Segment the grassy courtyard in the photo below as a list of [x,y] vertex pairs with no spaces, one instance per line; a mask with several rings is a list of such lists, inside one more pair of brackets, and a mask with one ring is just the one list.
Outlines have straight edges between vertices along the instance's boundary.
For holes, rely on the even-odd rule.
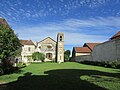
[[32,64],[24,68],[23,68],[18,72],[12,74],[0,76],[0,90],[119,90],[120,88],[120,70],[118,69],[107,68],[95,66],[81,64],[77,63],[72,63],[68,62],[66,63],[60,63],[62,64],[54,63],[40,63]]

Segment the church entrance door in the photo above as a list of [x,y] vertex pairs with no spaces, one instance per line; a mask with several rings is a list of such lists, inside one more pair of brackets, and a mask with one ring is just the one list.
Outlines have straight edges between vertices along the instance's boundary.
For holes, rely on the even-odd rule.
[[47,53],[46,56],[47,59],[52,60],[52,53]]

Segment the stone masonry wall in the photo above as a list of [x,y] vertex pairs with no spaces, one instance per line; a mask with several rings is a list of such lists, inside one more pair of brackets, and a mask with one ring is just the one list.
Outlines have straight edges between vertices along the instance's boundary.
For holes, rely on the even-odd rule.
[[87,61],[91,61],[92,59],[91,55],[84,55],[80,56],[76,56],[75,59],[76,62]]
[[111,40],[98,45],[94,47],[92,54],[91,52],[92,60],[95,61],[109,61],[120,60],[120,38],[112,40]]

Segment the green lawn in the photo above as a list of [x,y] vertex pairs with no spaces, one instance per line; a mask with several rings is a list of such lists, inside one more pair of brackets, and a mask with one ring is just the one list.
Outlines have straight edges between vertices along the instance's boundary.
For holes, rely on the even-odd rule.
[[2,83],[0,86],[0,90],[119,90],[120,88],[120,70],[118,69],[107,68],[95,66],[81,64],[77,63],[72,63],[69,62],[65,63],[60,63],[62,64],[54,63],[44,63],[32,64],[26,67],[21,69],[19,72],[7,75],[0,76],[0,83]]

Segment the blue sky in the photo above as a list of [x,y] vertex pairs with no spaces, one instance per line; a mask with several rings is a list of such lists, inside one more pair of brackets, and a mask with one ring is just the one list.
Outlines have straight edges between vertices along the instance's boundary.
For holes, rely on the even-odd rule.
[[109,38],[120,30],[120,0],[0,0],[0,16],[6,19],[9,24],[21,40],[22,39],[31,39],[34,41],[39,41],[49,36],[56,40],[57,33],[62,31],[65,35],[65,49],[72,49],[73,46],[82,46],[84,43],[89,42],[103,42],[109,39]]

